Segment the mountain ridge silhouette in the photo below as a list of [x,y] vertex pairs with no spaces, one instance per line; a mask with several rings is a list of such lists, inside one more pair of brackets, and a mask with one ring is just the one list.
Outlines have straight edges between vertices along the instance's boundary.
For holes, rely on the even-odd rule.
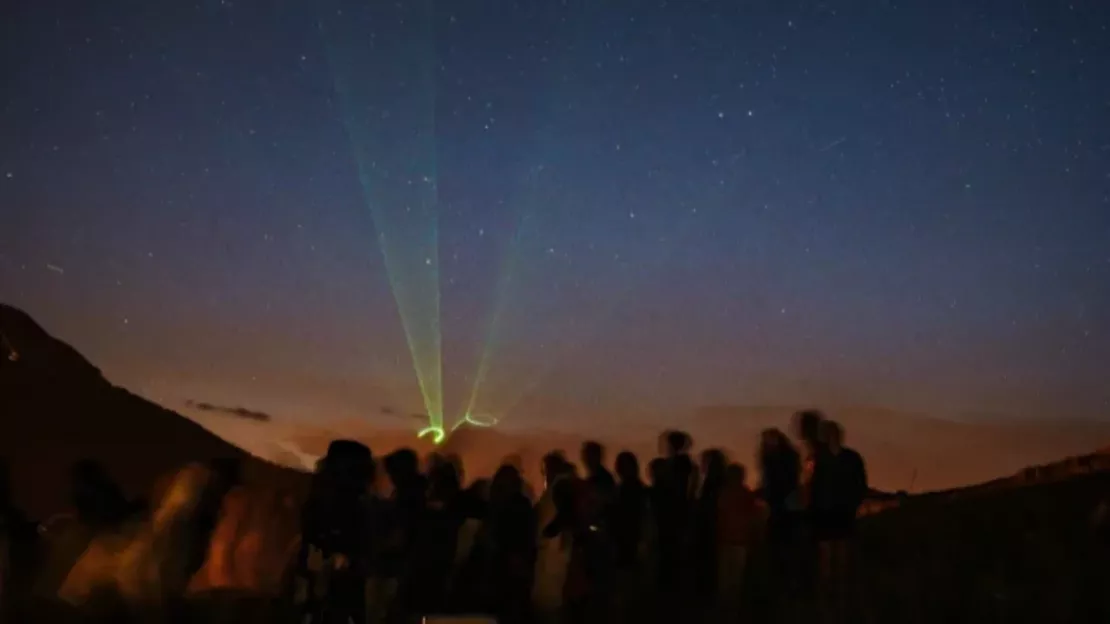
[[23,310],[0,303],[0,329],[11,353],[0,353],[0,455],[10,466],[14,502],[36,517],[44,518],[68,508],[70,466],[85,457],[100,462],[132,498],[148,496],[158,482],[190,462],[229,458],[242,459],[244,479],[301,488],[308,481],[305,474],[253,456],[212,433],[194,421],[113,384],[72,346],[50,335]]

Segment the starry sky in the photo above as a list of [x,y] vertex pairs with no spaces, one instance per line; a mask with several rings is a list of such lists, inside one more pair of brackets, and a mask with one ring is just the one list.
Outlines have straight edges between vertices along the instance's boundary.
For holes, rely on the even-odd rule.
[[866,404],[952,417],[1110,418],[1110,145],[1110,4],[1101,1],[957,0],[844,2],[703,0],[315,2],[154,2],[14,0],[0,7],[0,300],[22,307],[96,363],[115,381],[176,408],[187,399],[242,405],[301,420],[426,410],[419,382],[434,385],[449,419],[469,405],[526,426],[576,422],[575,405],[677,415],[700,405]]

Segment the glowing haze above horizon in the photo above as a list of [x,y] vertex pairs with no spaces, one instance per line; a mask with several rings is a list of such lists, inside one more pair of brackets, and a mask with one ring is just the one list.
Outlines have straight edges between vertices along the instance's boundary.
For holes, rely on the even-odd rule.
[[700,405],[873,405],[949,417],[1110,418],[1110,217],[1110,5],[1103,2],[877,2],[864,9],[814,2],[334,2],[274,3],[204,0],[197,3],[5,2],[0,120],[0,300],[19,306],[100,366],[112,380],[177,409],[188,399],[257,408],[294,422],[387,417],[439,409],[449,422],[469,409],[529,428],[628,428],[667,416],[676,424]]

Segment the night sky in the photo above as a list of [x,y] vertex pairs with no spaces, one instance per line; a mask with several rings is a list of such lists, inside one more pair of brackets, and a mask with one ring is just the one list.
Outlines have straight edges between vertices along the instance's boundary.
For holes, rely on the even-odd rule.
[[288,418],[358,417],[425,409],[418,380],[437,392],[448,422],[465,409],[481,376],[473,408],[529,426],[573,423],[576,404],[680,415],[699,405],[867,404],[952,417],[1110,418],[1110,6],[1106,1],[962,0],[827,2],[649,0],[321,2],[77,2],[14,0],[0,7],[0,299],[25,309],[123,385],[177,408],[186,398],[258,407]]

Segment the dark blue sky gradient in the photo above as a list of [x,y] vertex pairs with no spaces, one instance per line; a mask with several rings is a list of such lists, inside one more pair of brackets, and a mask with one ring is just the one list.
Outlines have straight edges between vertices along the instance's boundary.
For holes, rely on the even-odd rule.
[[[967,1],[867,2],[691,1],[445,2],[423,14],[424,3],[290,2],[71,2],[16,0],[1,8],[0,171],[0,299],[22,306],[105,368],[113,378],[139,390],[180,386],[199,400],[282,401],[292,413],[311,417],[336,409],[325,388],[342,379],[366,390],[344,400],[351,411],[375,410],[380,393],[412,405],[415,379],[390,291],[368,201],[399,211],[404,189],[363,187],[352,148],[396,169],[432,167],[436,184],[447,404],[464,403],[493,308],[492,298],[515,222],[526,215],[489,373],[491,406],[535,378],[535,396],[676,410],[711,403],[869,403],[945,415],[1110,416],[1110,92],[1110,5],[1104,2]],[[422,163],[380,146],[381,132],[420,126],[433,138]],[[384,43],[424,31],[408,43],[406,61],[431,68],[424,80],[401,71]],[[345,79],[353,86],[346,102],[336,89]]]

